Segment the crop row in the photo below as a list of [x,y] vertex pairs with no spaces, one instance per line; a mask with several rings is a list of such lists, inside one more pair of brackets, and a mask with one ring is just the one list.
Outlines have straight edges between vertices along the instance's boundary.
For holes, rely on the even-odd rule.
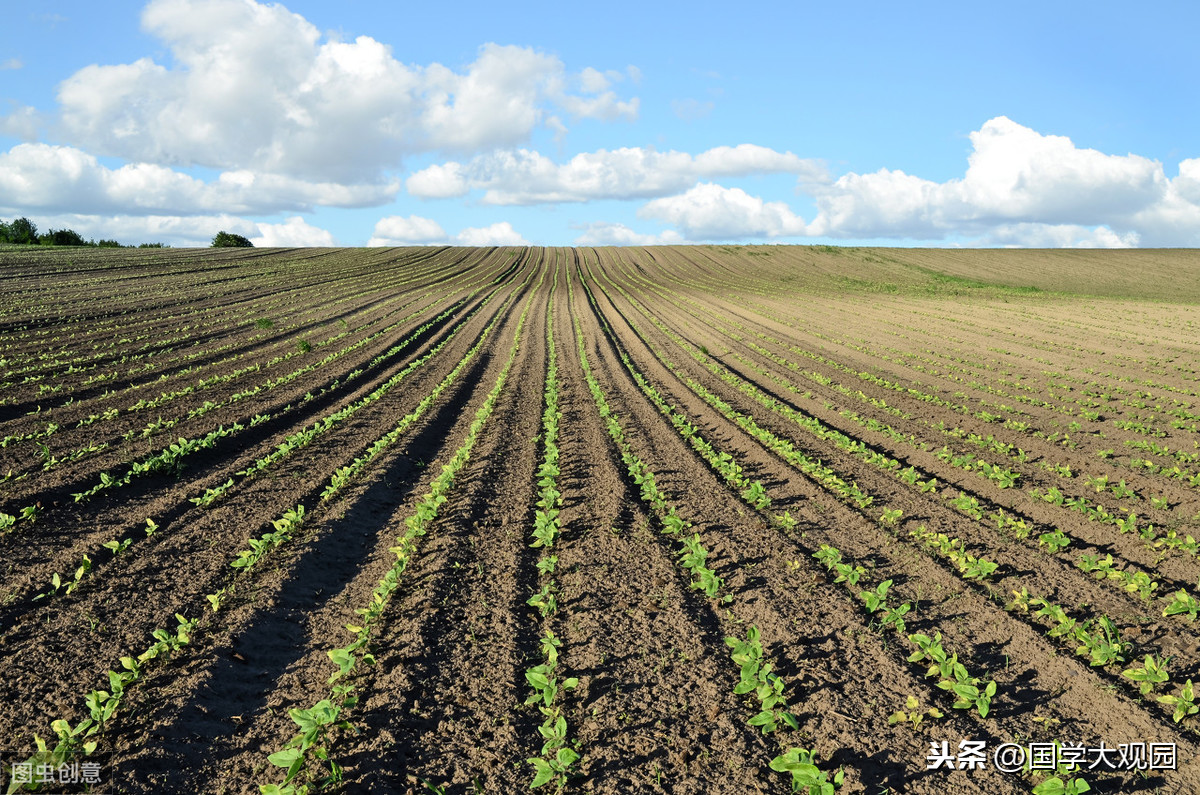
[[[287,771],[282,784],[260,784],[262,795],[304,795],[310,791],[310,783],[319,786],[340,782],[342,775],[341,768],[331,756],[332,729],[354,730],[342,713],[357,705],[358,697],[351,695],[355,686],[348,683],[360,664],[373,665],[376,661],[371,644],[372,636],[402,578],[418,551],[418,539],[430,531],[457,477],[465,465],[501,394],[520,347],[522,330],[533,295],[527,301],[518,321],[508,356],[494,385],[477,411],[464,439],[405,522],[405,529],[390,550],[397,558],[376,585],[368,604],[355,609],[359,622],[345,627],[355,638],[349,645],[332,648],[326,653],[337,669],[329,676],[330,693],[308,709],[293,709],[288,713],[301,730],[280,749],[269,755],[268,762]],[[458,374],[466,359],[442,384]]]
[[[692,588],[702,591],[707,597],[726,603],[733,601],[732,594],[721,595],[725,582],[706,563],[709,553],[697,532],[688,537],[685,532],[690,526],[658,486],[654,472],[634,451],[589,364],[582,327],[577,316],[575,326],[577,349],[583,374],[597,410],[632,482],[658,522],[662,533],[678,538],[683,542],[678,556],[681,567],[690,572]],[[787,708],[784,679],[773,673],[773,665],[765,659],[757,628],[751,625],[745,638],[729,637],[725,641],[731,649],[731,659],[739,668],[739,680],[733,691],[735,695],[753,695],[758,702],[757,711],[747,720],[748,724],[759,728],[763,734],[775,733],[785,728],[795,731],[799,728],[795,717]],[[814,752],[802,748],[786,746],[768,764],[773,771],[790,773],[792,790],[830,795],[843,780],[845,771],[839,770],[831,776],[817,767]]]
[[[683,374],[651,344],[646,342],[659,360],[670,369],[698,395],[704,398],[709,404],[735,422],[770,449],[781,450],[772,444],[770,432],[763,432],[752,419],[735,411],[725,403],[693,380]],[[695,351],[691,351],[697,361],[708,366],[713,372],[739,389],[748,393],[757,392],[754,396],[769,407],[775,399],[758,392],[753,385],[741,381],[728,371],[705,361],[706,357]],[[947,544],[950,548],[945,556],[954,562],[962,576],[988,568],[990,563],[981,564],[978,558],[973,559],[947,539]],[[1173,596],[1172,601],[1167,608],[1173,614],[1188,616],[1187,592],[1182,592],[1182,596]],[[1040,542],[1052,550],[1064,544],[1068,539],[1059,531],[1044,533]],[[691,350],[690,346],[660,322],[655,322],[657,326],[686,350]],[[886,509],[881,520],[885,523],[893,523],[900,514]],[[963,498],[964,505],[956,507],[970,514],[977,503],[967,504],[971,498]],[[1008,518],[1008,524],[1024,520],[1015,520],[998,511],[997,518],[1001,520]],[[935,535],[933,539],[935,548],[941,544]],[[643,309],[643,313],[653,322],[656,320]],[[631,328],[640,335],[635,324],[630,323]],[[638,303],[630,297],[626,296],[636,307]],[[896,470],[894,465],[884,469]],[[978,519],[982,519],[982,511],[979,511]],[[852,444],[862,445],[852,440]],[[867,507],[859,503],[860,508]],[[782,449],[786,451],[786,445]]]
[[[73,727],[67,720],[56,720],[51,727],[59,739],[58,745],[49,751],[39,739],[38,751],[32,761],[40,765],[49,759],[59,760],[88,755],[95,749],[95,743],[86,740],[102,730],[124,700],[129,687],[139,679],[144,671],[143,667],[131,668],[129,658],[121,658],[120,662],[126,673],[108,671],[109,682],[120,680],[122,685],[119,691],[95,691],[84,699],[92,716]],[[234,596],[237,578],[247,576],[268,554],[294,539],[306,520],[305,506],[298,505],[270,523],[272,529],[258,537],[251,537],[248,542],[249,548],[238,552],[230,564],[233,572],[224,585],[205,597],[212,611],[217,612]],[[157,645],[151,647],[145,660],[140,657],[135,660],[142,662],[157,659],[169,651],[176,651],[196,629],[200,619],[186,619],[180,616],[178,621],[187,629],[178,636],[183,639],[163,650]],[[457,376],[482,345],[487,334],[503,314],[503,306],[479,341],[451,375]],[[432,401],[427,398],[419,410],[405,417],[399,424],[407,428]],[[367,455],[374,459],[382,450],[378,443],[367,450]],[[332,491],[326,490],[324,500],[332,499],[341,488],[337,487]],[[155,630],[156,645],[165,642]],[[393,435],[386,438],[390,444],[395,439]],[[448,382],[444,380],[440,386],[444,389]]]

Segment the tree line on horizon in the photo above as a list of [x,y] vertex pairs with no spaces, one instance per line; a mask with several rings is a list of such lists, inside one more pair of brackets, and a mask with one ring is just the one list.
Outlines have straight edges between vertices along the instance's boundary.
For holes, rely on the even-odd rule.
[[[86,240],[78,233],[70,229],[57,230],[52,228],[48,232],[39,234],[36,224],[26,217],[19,217],[8,223],[0,219],[0,244],[19,245],[65,246],[111,248],[167,248],[171,246],[159,242],[124,245],[113,239]],[[211,243],[211,247],[254,247],[248,238],[222,230],[215,235]]]

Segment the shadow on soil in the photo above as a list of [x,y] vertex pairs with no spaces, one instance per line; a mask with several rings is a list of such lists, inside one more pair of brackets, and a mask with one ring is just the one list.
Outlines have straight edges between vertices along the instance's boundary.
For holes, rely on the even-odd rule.
[[[332,599],[340,595],[363,566],[370,553],[418,483],[423,469],[414,464],[416,455],[431,461],[448,443],[448,434],[466,407],[474,390],[462,387],[433,416],[408,445],[409,454],[398,456],[341,515],[328,520],[327,531],[308,545],[270,607],[261,611],[211,664],[207,685],[174,714],[178,716],[202,714],[209,729],[203,741],[197,745],[194,725],[171,724],[155,728],[163,737],[165,749],[175,744],[184,759],[204,758],[216,767],[237,754],[228,741],[239,733],[240,717],[256,714],[264,709],[273,690],[262,686],[263,681],[277,681],[309,646],[297,642],[297,634],[303,626],[303,614],[319,611]],[[141,762],[143,772],[165,776],[166,791],[185,791],[193,768],[169,752],[158,758],[159,770]],[[486,355],[464,376],[463,385],[475,383],[489,363]],[[301,501],[312,505],[319,500],[320,492],[316,489]]]

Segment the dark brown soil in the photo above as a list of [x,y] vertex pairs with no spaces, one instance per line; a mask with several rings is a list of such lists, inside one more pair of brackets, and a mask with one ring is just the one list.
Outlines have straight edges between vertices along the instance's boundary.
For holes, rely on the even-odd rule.
[[[0,472],[0,511],[15,520],[0,536],[1,748],[28,755],[55,719],[86,719],[85,696],[183,616],[200,620],[190,644],[148,665],[97,739],[119,792],[253,792],[285,775],[267,760],[299,731],[289,714],[330,696],[330,651],[346,644],[422,498],[460,447],[521,334],[506,382],[464,468],[380,619],[370,649],[377,663],[351,677],[358,700],[329,741],[347,792],[525,792],[543,741],[524,672],[540,662],[539,639],[547,629],[559,637],[562,673],[580,682],[560,695],[570,746],[579,753],[568,792],[790,792],[771,760],[791,747],[812,750],[825,774],[845,771],[841,792],[1029,792],[1045,775],[925,768],[932,744],[985,743],[1174,744],[1178,770],[1078,772],[1096,792],[1200,792],[1195,714],[1177,722],[1160,700],[1200,676],[1200,633],[1187,615],[1163,615],[1176,591],[1196,596],[1200,561],[1165,534],[1199,535],[1200,406],[1193,305],[1114,298],[1127,280],[1112,268],[1159,265],[1179,279],[1179,257],[1106,261],[1102,297],[1053,293],[1063,285],[1035,280],[1050,252],[1016,253],[1003,279],[988,276],[1004,252],[980,253],[979,265],[929,252],[680,246],[650,249],[424,249],[0,253],[22,288],[0,300]],[[558,610],[544,619],[526,602],[542,585],[532,544],[550,323],[559,369],[562,536],[555,545]],[[578,328],[587,362],[633,453],[652,470],[663,496],[698,536],[724,586],[715,600],[693,587],[679,548],[630,475],[593,399],[576,342]],[[799,727],[766,734],[748,724],[758,701],[733,692],[740,676],[726,641],[756,627]],[[959,707],[912,655],[911,633],[937,634],[972,674],[998,686],[989,714]],[[1080,623],[1107,616],[1120,635],[1122,660],[1093,666],[1043,618],[1011,606],[1021,589],[1059,606]],[[771,506],[757,510],[697,453],[647,396],[633,372],[767,492]],[[72,497],[169,447],[236,423],[244,427],[167,470],[140,475],[84,501]],[[242,472],[295,434],[369,395],[445,341],[445,345],[387,391],[253,478]],[[867,508],[842,498],[746,430],[748,420],[873,497]],[[984,580],[971,580],[910,534],[923,526],[1000,565]],[[306,507],[302,530],[244,574],[229,564],[295,505]],[[331,478],[417,409],[422,415],[333,500],[320,499]],[[1112,555],[1117,569],[1146,573],[1158,589],[1145,597],[1080,569],[1081,557]],[[1132,533],[1036,496],[1051,489],[1140,521]],[[890,605],[909,604],[904,633],[885,627],[858,594],[888,580]],[[1124,673],[1148,656],[1168,657],[1169,680],[1144,697]],[[1026,539],[952,506],[961,497],[1028,523]],[[1006,489],[941,452],[999,463],[1020,477]],[[863,573],[850,589],[813,556],[828,544]],[[936,494],[911,486],[866,453],[878,453],[938,483]],[[943,716],[892,722],[910,696]],[[433,403],[421,404],[482,339],[477,352]],[[194,499],[232,478],[227,497],[206,508]],[[1059,528],[1072,542],[1051,552],[1038,537]],[[233,597],[215,614],[205,597],[225,588]],[[1134,491],[1121,500],[1099,477]],[[786,412],[829,429],[814,434]],[[743,424],[713,408],[719,399]]]

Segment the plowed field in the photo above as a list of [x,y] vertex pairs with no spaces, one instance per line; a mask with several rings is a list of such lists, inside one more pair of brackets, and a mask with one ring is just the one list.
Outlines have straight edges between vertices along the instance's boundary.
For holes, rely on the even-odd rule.
[[1200,260],[1194,252],[963,252],[785,247],[666,247],[640,249],[0,250],[0,752],[9,793],[32,771],[46,792],[89,790],[46,778],[61,765],[98,764],[104,792],[555,792],[986,792],[1198,792],[1200,543]]

